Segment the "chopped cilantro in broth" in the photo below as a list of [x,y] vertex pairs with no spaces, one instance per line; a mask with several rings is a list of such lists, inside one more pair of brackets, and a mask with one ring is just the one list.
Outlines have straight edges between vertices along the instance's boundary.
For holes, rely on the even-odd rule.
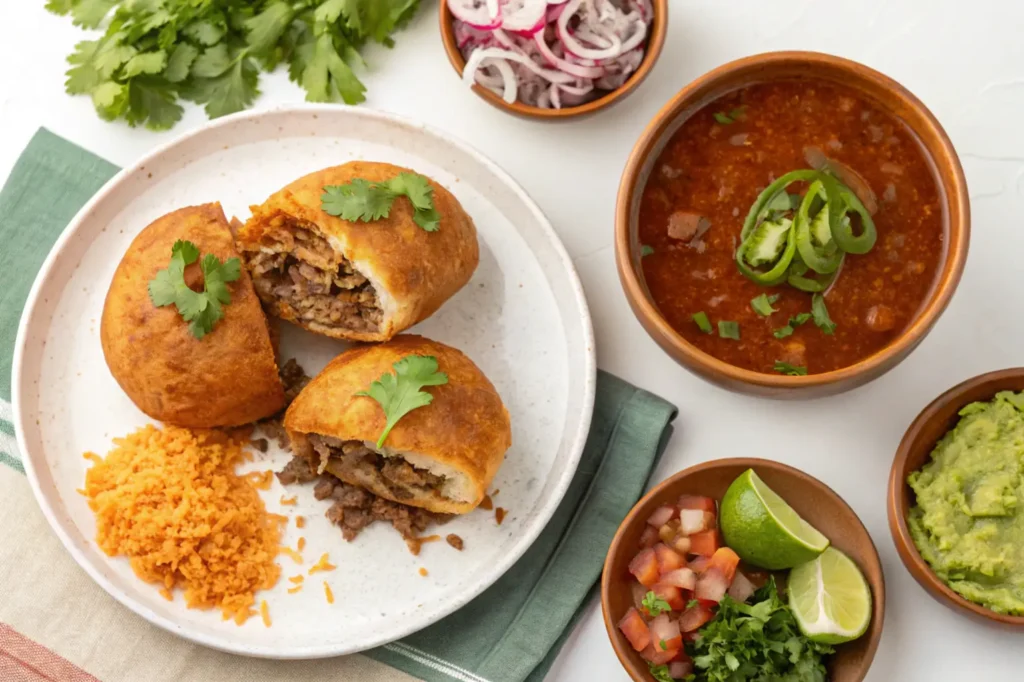
[[[914,137],[903,125],[845,86],[814,82],[782,82],[755,85],[708,104],[677,131],[657,161],[641,198],[639,239],[659,256],[642,260],[643,275],[657,306],[672,327],[701,350],[738,367],[775,375],[777,362],[815,374],[849,366],[889,344],[909,324],[930,290],[941,261],[944,218],[937,185]],[[836,280],[824,296],[826,318],[819,303],[816,317],[812,317],[812,295],[785,285],[766,288],[746,279],[737,269],[733,257],[744,218],[758,195],[771,181],[791,171],[808,168],[804,148],[816,147],[862,176],[877,197],[879,209],[873,217],[879,237],[869,253],[847,257]],[[668,235],[669,217],[676,212],[696,213],[713,225],[701,238],[701,250]],[[718,321],[735,322],[741,331],[738,339],[718,334]],[[798,195],[777,197],[773,210],[792,210],[801,199]],[[704,333],[692,316],[702,311],[715,327],[713,334]],[[895,323],[875,330],[869,320],[890,314]],[[805,193],[806,183],[791,185],[789,192]]]

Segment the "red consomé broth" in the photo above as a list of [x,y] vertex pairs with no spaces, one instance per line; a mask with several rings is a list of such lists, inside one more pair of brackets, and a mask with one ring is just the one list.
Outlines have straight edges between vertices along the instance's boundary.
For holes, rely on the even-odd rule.
[[[933,169],[912,131],[855,90],[823,81],[793,80],[752,85],[720,98],[697,112],[675,133],[657,161],[641,198],[638,233],[647,253],[642,259],[643,276],[657,306],[670,325],[692,344],[720,360],[741,368],[772,374],[776,361],[805,367],[812,374],[848,367],[887,346],[911,323],[934,285],[943,256],[946,221],[941,193]],[[798,327],[790,337],[779,339],[772,334],[792,317],[810,310],[811,294],[784,285],[766,288],[744,278],[733,260],[743,222],[752,203],[770,182],[792,170],[808,168],[807,149],[813,147],[857,172],[876,194],[878,209],[873,217],[879,237],[873,249],[865,255],[848,255],[837,280],[825,294],[828,311],[837,328],[828,336],[811,322]],[[711,224],[700,239],[685,241],[669,236],[670,217],[676,213],[699,214]],[[762,293],[778,294],[775,313],[765,318],[752,309],[750,301]],[[716,330],[720,319],[739,323],[740,340],[721,338]],[[691,317],[705,311],[716,331],[703,334]],[[731,124],[715,119],[731,112],[738,113]]]

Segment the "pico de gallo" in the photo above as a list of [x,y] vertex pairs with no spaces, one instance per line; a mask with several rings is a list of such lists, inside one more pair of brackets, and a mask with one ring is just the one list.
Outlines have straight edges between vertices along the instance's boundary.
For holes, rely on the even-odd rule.
[[639,551],[629,564],[628,570],[637,581],[632,585],[634,604],[617,624],[633,648],[652,666],[667,666],[669,675],[675,679],[684,679],[693,672],[693,663],[685,651],[684,642],[696,638],[698,630],[714,618],[717,606],[727,594],[735,601],[743,603],[755,593],[756,587],[750,578],[739,570],[740,558],[732,549],[723,545],[719,531],[717,502],[709,496],[682,495],[674,505],[663,505],[651,514],[641,538]]

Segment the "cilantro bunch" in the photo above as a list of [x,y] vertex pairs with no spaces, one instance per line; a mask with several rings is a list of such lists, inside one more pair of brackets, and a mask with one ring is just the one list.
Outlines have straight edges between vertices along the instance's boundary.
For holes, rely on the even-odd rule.
[[91,96],[98,114],[106,120],[124,119],[132,127],[142,124],[153,130],[169,129],[182,118],[180,98],[202,104],[211,119],[249,107],[258,95],[259,70],[271,71],[286,63],[290,79],[305,89],[307,102],[364,102],[365,88],[352,69],[365,65],[358,50],[370,41],[392,46],[390,35],[412,17],[420,0],[48,0],[46,7],[55,14],[70,15],[76,25],[95,30],[109,18],[103,37],[78,43],[68,60],[66,92]]
[[688,681],[713,682],[826,682],[827,674],[822,658],[834,651],[832,647],[812,642],[801,633],[790,609],[780,598],[773,578],[752,597],[750,604],[740,603],[726,596],[720,604],[716,617],[699,631],[699,637],[686,648],[694,662],[696,674],[689,677]]

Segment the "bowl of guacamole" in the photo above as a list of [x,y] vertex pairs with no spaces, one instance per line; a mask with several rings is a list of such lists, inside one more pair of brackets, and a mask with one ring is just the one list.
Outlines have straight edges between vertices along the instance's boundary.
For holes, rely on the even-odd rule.
[[991,373],[969,380],[940,396],[917,417],[899,446],[890,477],[889,512],[890,529],[902,560],[918,582],[943,603],[981,618],[1024,629],[1024,368]]

